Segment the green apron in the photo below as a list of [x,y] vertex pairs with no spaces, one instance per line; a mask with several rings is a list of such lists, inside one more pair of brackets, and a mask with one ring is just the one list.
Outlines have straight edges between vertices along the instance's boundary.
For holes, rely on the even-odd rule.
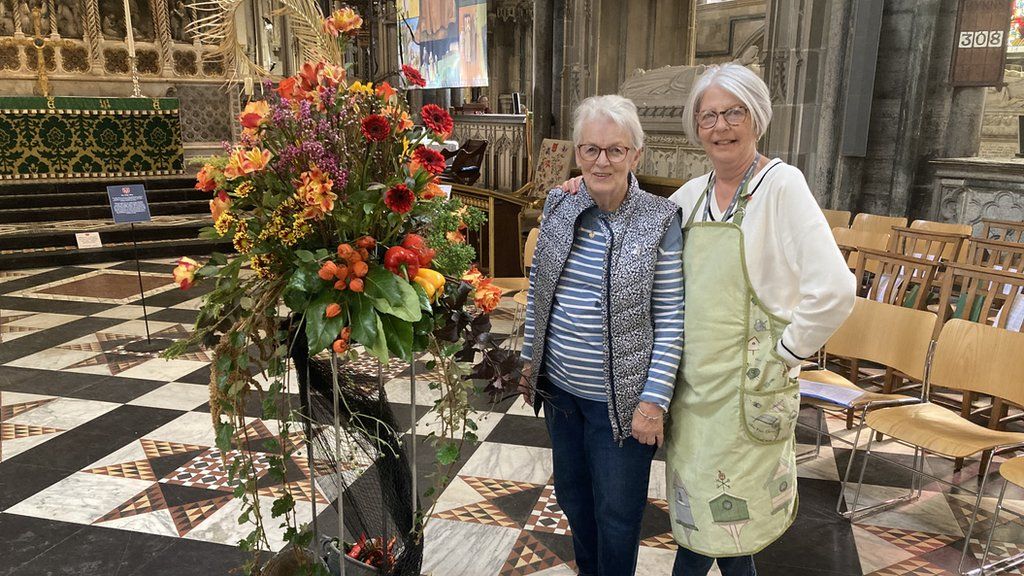
[[751,287],[747,273],[741,226],[749,196],[745,183],[741,190],[733,222],[696,222],[694,217],[703,200],[710,202],[710,181],[686,223],[683,259],[686,295],[684,357],[671,406],[667,445],[667,485],[674,539],[683,547],[713,558],[755,554],[782,535],[794,520],[797,512],[794,431],[799,408],[799,387],[775,348],[787,322],[770,314]]

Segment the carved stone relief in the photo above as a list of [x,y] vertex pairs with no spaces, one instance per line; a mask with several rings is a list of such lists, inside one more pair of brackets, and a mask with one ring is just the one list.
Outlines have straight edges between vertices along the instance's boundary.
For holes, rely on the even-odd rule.
[[113,74],[127,74],[129,71],[129,64],[128,53],[126,49],[105,49],[103,53],[104,55],[104,67],[107,72]]
[[103,37],[109,40],[123,40],[126,36],[126,29],[124,15],[123,3],[119,0],[100,0],[99,6],[100,20],[100,26]]
[[194,76],[198,74],[197,57],[195,52],[187,51],[175,50],[173,54],[174,56],[174,70],[176,75],[183,76]]
[[184,0],[166,0],[169,19],[169,27],[171,38],[176,42],[192,43],[192,36],[188,31],[188,27],[192,20],[192,9],[187,6]]
[[14,25],[14,13],[15,15],[14,5],[12,0],[0,0],[0,36],[12,36],[15,30]]
[[994,219],[1016,221],[1024,221],[1024,181],[1020,181],[1019,174],[1024,172],[1024,161],[1006,161],[975,159],[961,161],[934,161],[933,165],[940,166],[932,185],[937,207],[934,216],[943,221],[971,224],[979,232],[981,219]]
[[59,34],[62,38],[77,39],[83,39],[85,30],[85,11],[84,0],[63,0],[58,3],[56,10],[57,22],[57,29]]
[[218,143],[232,140],[232,120],[234,116],[231,109],[232,92],[227,93],[219,86],[187,85],[178,85],[171,96],[179,98],[182,136],[183,143]]

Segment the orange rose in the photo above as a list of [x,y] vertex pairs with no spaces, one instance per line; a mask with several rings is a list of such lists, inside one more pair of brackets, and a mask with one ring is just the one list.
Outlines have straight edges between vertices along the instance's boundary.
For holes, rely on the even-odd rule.
[[206,192],[211,192],[215,191],[217,187],[216,178],[218,174],[218,170],[210,164],[205,164],[197,175],[197,182],[195,186],[195,189]]
[[270,113],[270,107],[267,101],[257,101],[249,102],[239,116],[239,120],[243,128],[249,131],[253,131],[261,125]]
[[474,303],[482,310],[486,313],[490,313],[499,305],[501,298],[501,289],[491,283],[491,279],[487,278],[479,282],[476,286],[474,297]]
[[462,276],[461,280],[470,284],[476,287],[480,283],[483,278],[483,274],[479,271],[475,264]]
[[194,283],[195,272],[199,266],[195,260],[187,257],[181,257],[172,272],[174,281],[181,289],[186,290],[190,288]]

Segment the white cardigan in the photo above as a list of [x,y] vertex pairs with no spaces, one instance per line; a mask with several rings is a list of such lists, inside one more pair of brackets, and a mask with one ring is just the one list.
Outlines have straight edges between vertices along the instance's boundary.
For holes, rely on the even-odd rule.
[[[800,361],[813,355],[845,320],[853,309],[856,291],[855,280],[840,252],[829,227],[800,170],[775,158],[752,177],[750,186],[753,191],[742,224],[749,277],[755,293],[773,314],[791,322],[776,349],[797,374]],[[705,206],[695,206],[708,183],[710,173],[688,181],[670,197],[681,208],[684,227],[694,209],[698,210],[694,220],[703,221]],[[721,218],[716,201],[712,201],[713,218]]]

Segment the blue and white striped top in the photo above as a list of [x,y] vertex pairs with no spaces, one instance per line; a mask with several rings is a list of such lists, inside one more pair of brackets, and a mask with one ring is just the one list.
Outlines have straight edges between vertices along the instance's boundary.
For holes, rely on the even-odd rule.
[[[593,207],[585,211],[580,218],[574,242],[554,295],[546,339],[545,372],[551,383],[574,395],[592,401],[607,402],[605,383],[604,343],[601,295],[605,279],[604,265],[607,254],[610,229],[599,208]],[[660,244],[651,303],[655,339],[648,377],[640,400],[656,403],[667,411],[670,402],[683,347],[684,300],[682,265],[682,234],[680,218],[675,216]],[[525,362],[531,360],[534,323],[533,274],[531,270],[530,291],[526,313],[522,357]]]

